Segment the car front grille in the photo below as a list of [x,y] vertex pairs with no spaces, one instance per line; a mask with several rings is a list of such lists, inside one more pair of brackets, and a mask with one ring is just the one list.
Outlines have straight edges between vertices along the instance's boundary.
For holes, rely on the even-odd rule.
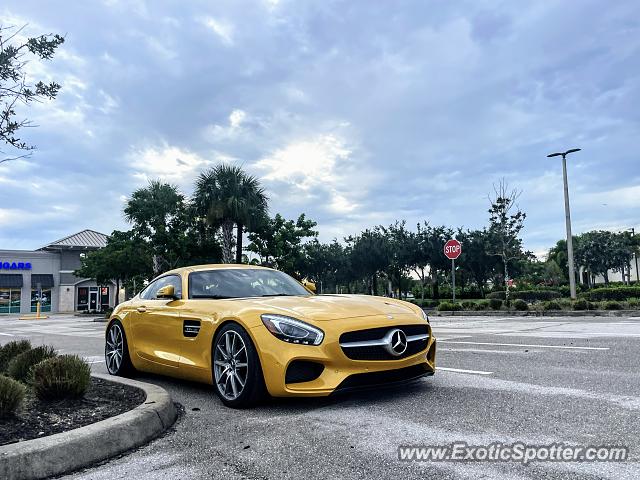
[[396,383],[405,382],[417,379],[427,375],[433,375],[433,370],[425,363],[421,364],[394,370],[354,374],[346,378],[336,389],[334,393],[338,393],[355,389],[369,388],[395,384]]
[[[340,337],[339,341],[343,352],[348,358],[355,360],[369,360],[373,361],[378,360],[399,360],[416,354],[426,349],[431,333],[429,324],[417,324],[415,325],[408,325],[381,327],[344,333]],[[383,340],[388,333],[396,329],[402,330],[407,338],[407,349],[400,355],[394,355],[390,353],[383,343]]]

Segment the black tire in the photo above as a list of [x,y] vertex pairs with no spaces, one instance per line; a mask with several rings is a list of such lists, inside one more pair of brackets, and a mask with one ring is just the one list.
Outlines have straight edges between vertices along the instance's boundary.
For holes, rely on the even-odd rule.
[[[135,369],[132,364],[129,353],[127,340],[124,328],[119,320],[114,320],[109,325],[106,331],[105,340],[105,363],[108,371],[111,375],[122,376],[128,376],[134,373]],[[109,353],[114,351],[119,351],[119,354]]]
[[[241,326],[235,323],[226,323],[216,334],[212,346],[211,371],[214,387],[218,396],[226,407],[237,408],[246,408],[257,405],[266,398],[266,389],[263,374],[258,354],[251,338]],[[223,353],[228,350],[226,341],[230,338],[236,347],[237,355],[233,356]],[[246,363],[246,370],[241,364]],[[240,338],[243,343],[238,343]],[[220,342],[222,346],[218,349]]]

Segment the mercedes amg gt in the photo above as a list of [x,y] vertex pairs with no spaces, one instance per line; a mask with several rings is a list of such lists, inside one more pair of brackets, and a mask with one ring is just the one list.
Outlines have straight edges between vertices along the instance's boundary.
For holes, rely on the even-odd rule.
[[169,271],[156,278],[137,295],[114,309],[106,328],[105,358],[108,371],[113,375],[127,375],[136,370],[161,374],[212,384],[224,405],[238,408],[250,406],[267,394],[275,397],[296,396],[327,396],[337,391],[407,381],[434,374],[436,345],[427,316],[421,308],[401,300],[363,295],[316,295],[314,284],[307,282],[300,283],[285,273],[264,267],[226,264],[194,266]]

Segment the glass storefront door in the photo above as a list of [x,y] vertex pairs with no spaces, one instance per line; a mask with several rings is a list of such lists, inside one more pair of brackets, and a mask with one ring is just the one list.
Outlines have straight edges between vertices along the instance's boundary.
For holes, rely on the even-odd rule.
[[89,296],[89,291],[88,287],[78,287],[77,292],[77,311],[84,311],[88,310]]
[[51,289],[44,289],[40,290],[36,289],[31,289],[31,312],[36,312],[38,299],[40,299],[41,308],[41,312],[51,312]]
[[21,297],[21,289],[0,288],[0,314],[5,313],[5,314],[12,313],[20,313]]
[[101,311],[105,311],[105,310],[109,309],[109,287],[100,287],[100,307]]

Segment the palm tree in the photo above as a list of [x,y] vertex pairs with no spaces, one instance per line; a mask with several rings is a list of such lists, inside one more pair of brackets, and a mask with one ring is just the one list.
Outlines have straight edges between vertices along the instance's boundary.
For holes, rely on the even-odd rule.
[[223,239],[223,263],[233,263],[232,245],[234,223],[237,227],[236,246],[236,263],[242,263],[242,239],[244,228],[253,228],[266,216],[268,199],[258,179],[244,172],[241,167],[221,164],[200,174],[196,182],[196,187],[194,197],[194,203],[199,214],[205,218],[209,224],[221,226]]

